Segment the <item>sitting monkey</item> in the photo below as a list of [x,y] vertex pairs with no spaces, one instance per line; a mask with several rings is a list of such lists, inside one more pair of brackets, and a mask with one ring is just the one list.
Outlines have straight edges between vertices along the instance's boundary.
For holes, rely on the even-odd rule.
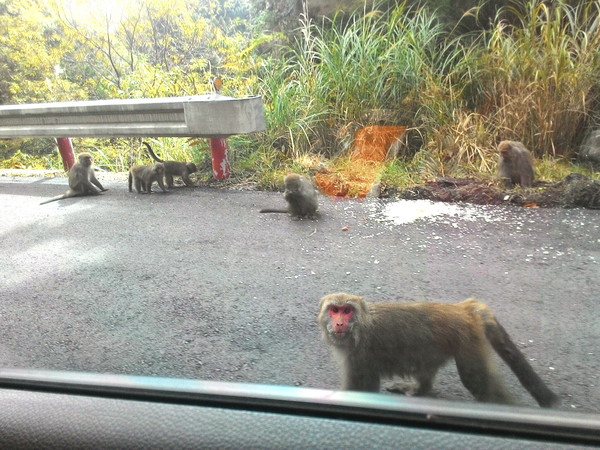
[[530,152],[521,142],[504,140],[498,144],[499,158],[499,176],[507,189],[517,185],[524,187],[532,187],[534,178],[533,160]]
[[294,217],[312,217],[316,214],[318,207],[317,191],[310,179],[295,173],[291,173],[285,176],[284,181],[285,188],[284,197],[288,204],[287,208],[275,209],[267,208],[259,210],[262,213],[289,213]]
[[78,155],[78,162],[72,166],[68,173],[68,177],[69,189],[63,194],[52,198],[40,203],[43,204],[70,197],[90,195],[97,195],[101,192],[107,191],[97,179],[96,179],[93,166],[93,157],[88,153],[82,153]]

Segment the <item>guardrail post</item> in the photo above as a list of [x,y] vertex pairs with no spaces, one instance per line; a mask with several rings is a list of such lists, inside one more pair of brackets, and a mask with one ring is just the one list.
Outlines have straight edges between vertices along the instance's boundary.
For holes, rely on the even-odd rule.
[[56,138],[57,145],[63,162],[64,171],[68,171],[75,163],[75,157],[71,139],[67,137],[62,137],[60,138]]
[[225,179],[230,177],[230,166],[227,157],[227,146],[226,139],[222,138],[210,138],[210,144],[212,156],[212,163],[213,175],[215,179]]
[[[227,157],[227,146],[225,138],[210,138],[210,144],[211,150],[213,175],[215,179],[225,179],[230,177],[230,166]],[[213,87],[216,94],[220,94],[223,82],[219,76],[216,76],[213,80]]]

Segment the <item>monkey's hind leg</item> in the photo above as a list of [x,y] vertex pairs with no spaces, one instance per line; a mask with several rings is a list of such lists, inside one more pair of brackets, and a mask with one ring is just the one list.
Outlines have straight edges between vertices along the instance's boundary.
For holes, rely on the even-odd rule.
[[476,342],[463,344],[463,348],[455,355],[455,359],[459,375],[463,384],[478,401],[505,404],[515,404],[515,401],[505,387],[499,375],[495,364],[491,357],[491,348],[487,341],[476,340]]

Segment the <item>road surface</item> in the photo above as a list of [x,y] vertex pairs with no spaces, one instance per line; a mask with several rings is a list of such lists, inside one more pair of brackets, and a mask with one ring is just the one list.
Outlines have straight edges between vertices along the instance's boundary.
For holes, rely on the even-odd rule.
[[[3,257],[0,273],[0,362],[1,366],[165,376],[213,380],[269,383],[335,389],[339,381],[334,363],[321,341],[315,320],[319,298],[328,293],[343,291],[360,295],[371,301],[459,301],[472,295],[488,303],[544,380],[561,396],[563,410],[600,412],[600,297],[600,211],[503,207],[481,207],[415,202],[389,203],[320,197],[321,214],[318,220],[292,220],[284,214],[258,214],[259,208],[282,206],[284,202],[280,193],[211,188],[175,188],[166,194],[139,195],[128,191],[124,180],[99,180],[111,190],[100,196],[68,199],[40,206],[38,202],[66,191],[66,179],[0,177],[0,251]],[[440,398],[471,400],[452,365],[439,372],[433,395]],[[502,371],[509,386],[524,405],[536,405],[504,365]]]

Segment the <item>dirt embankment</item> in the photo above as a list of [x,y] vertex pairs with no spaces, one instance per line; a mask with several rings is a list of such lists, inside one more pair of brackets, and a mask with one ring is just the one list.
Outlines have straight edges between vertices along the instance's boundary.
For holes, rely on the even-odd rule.
[[394,189],[384,189],[381,196],[407,199],[425,199],[448,202],[463,202],[492,205],[508,203],[528,207],[582,207],[596,209],[600,208],[600,182],[579,174],[573,173],[556,183],[536,182],[533,188],[523,189],[503,190],[488,182],[471,179],[444,178],[407,189],[400,190]]

